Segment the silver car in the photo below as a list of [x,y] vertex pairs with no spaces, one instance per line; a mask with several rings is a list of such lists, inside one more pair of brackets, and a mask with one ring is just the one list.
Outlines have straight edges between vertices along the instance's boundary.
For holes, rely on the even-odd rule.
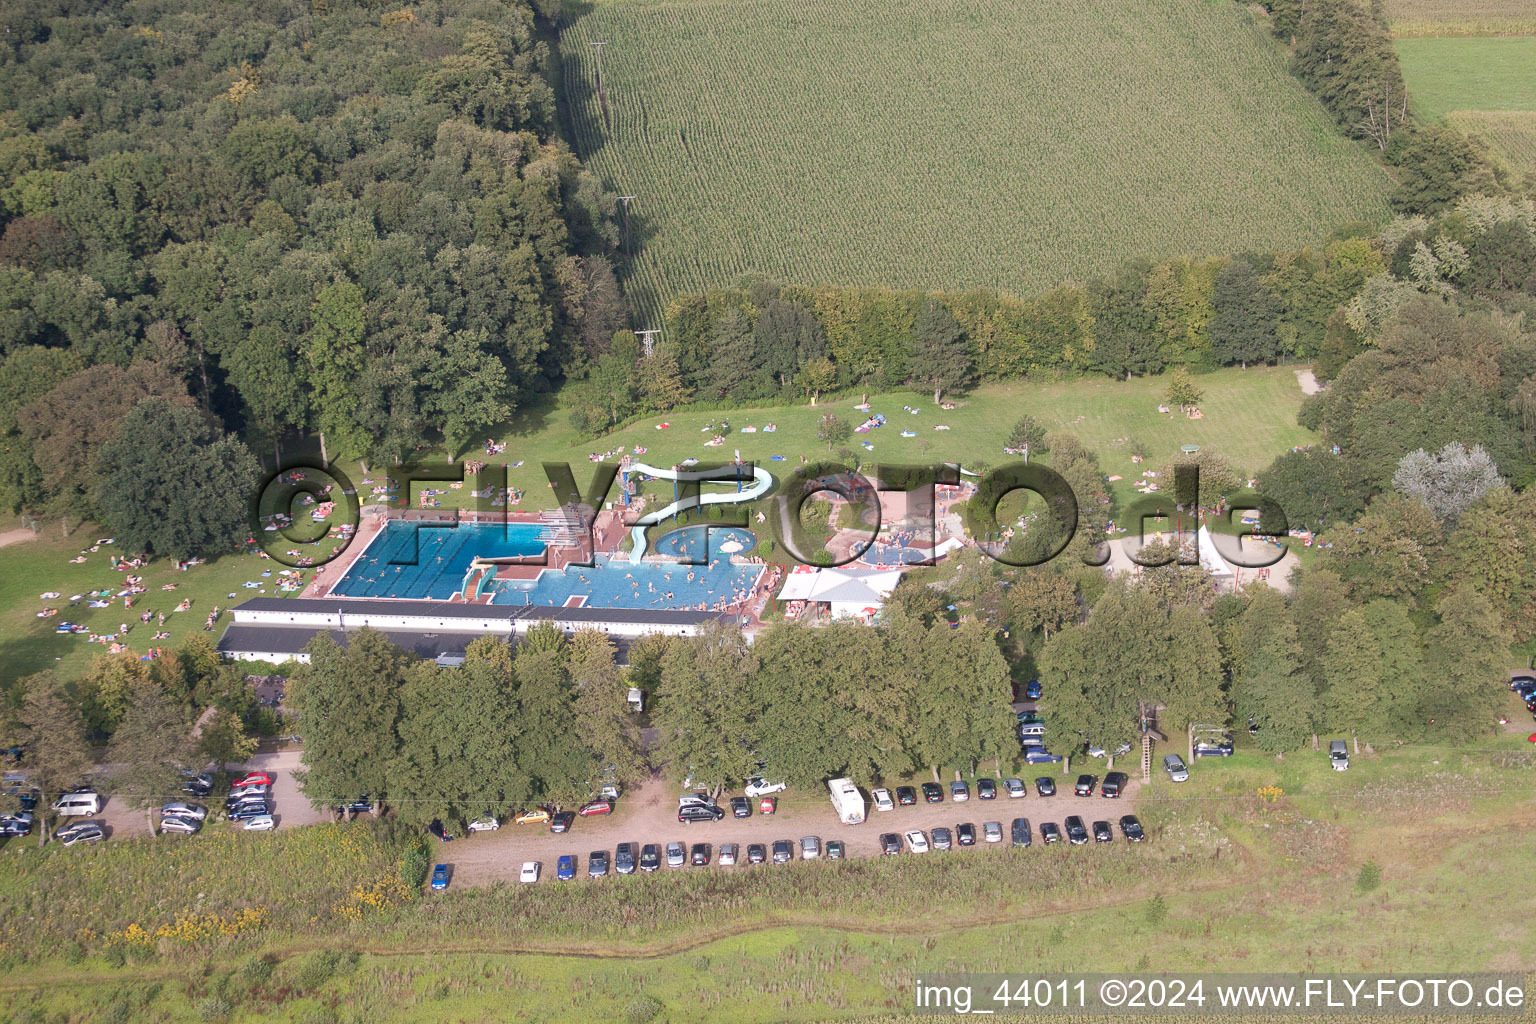
[[983,823],[982,827],[984,840],[989,843],[997,843],[1002,841],[1002,831],[1000,823],[996,821],[988,821]]
[[717,862],[722,866],[731,866],[735,865],[738,855],[738,845],[734,843],[725,843],[720,845]]
[[165,804],[161,810],[162,817],[173,816],[188,818],[199,821],[205,820],[207,816],[207,810],[202,805],[179,801]]
[[201,823],[195,819],[173,816],[162,818],[160,825],[161,833],[170,832],[178,832],[186,834],[193,834],[199,831],[201,827]]
[[686,862],[686,851],[684,845],[679,842],[669,842],[666,847],[666,862],[669,867],[682,867]]
[[821,842],[818,836],[805,836],[800,841],[800,845],[801,859],[808,860],[819,858],[821,851]]
[[1027,791],[1024,783],[1019,778],[1013,777],[1003,779],[1003,787],[1009,798],[1022,798],[1026,796]]
[[1184,782],[1188,780],[1189,776],[1188,770],[1181,758],[1175,754],[1166,754],[1163,759],[1163,767],[1173,782]]

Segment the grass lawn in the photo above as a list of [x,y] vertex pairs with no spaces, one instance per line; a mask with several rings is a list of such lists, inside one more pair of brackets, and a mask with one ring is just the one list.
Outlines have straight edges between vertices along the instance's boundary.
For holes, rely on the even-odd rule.
[[1423,119],[1438,120],[1453,111],[1536,110],[1536,76],[1531,69],[1536,66],[1536,36],[1502,38],[1416,38],[1399,40],[1396,44],[1414,112]]
[[[1132,439],[1148,446],[1150,468],[1168,463],[1184,444],[1196,444],[1222,452],[1238,468],[1252,475],[1291,446],[1315,443],[1319,437],[1295,424],[1302,396],[1293,367],[1222,370],[1195,378],[1204,391],[1201,421],[1156,412],[1166,383],[1163,377],[1139,378],[1128,382],[1088,379],[1057,383],[1020,382],[985,386],[947,399],[960,405],[953,412],[936,409],[929,395],[900,391],[868,396],[872,412],[885,414],[888,424],[844,442],[867,470],[883,461],[896,465],[984,461],[993,467],[1016,459],[1001,451],[1012,426],[1023,413],[1033,415],[1050,430],[1069,430],[1098,452],[1105,474],[1125,477],[1113,487],[1123,501],[1136,495],[1129,483],[1139,472],[1129,458]],[[511,441],[507,452],[492,461],[509,463],[508,483],[527,492],[521,508],[546,508],[549,486],[539,463],[546,460],[571,462],[579,485],[591,478],[583,466],[592,454],[630,453],[638,446],[647,450],[635,459],[665,467],[688,459],[729,461],[736,450],[780,478],[793,470],[802,454],[812,459],[828,456],[828,445],[815,437],[820,417],[830,410],[856,427],[866,414],[854,409],[858,396],[843,396],[812,407],[805,404],[711,412],[687,411],[648,417],[597,439],[582,438],[567,424],[567,410],[553,405],[532,409],[495,437]],[[703,447],[713,432],[704,428],[724,421],[733,428],[720,448]],[[468,500],[461,490],[442,497],[444,506]],[[484,458],[482,451],[471,450],[465,458]],[[778,427],[775,433],[760,432],[770,422]],[[903,413],[903,406],[920,408],[917,414]],[[756,433],[741,433],[746,425],[760,428]]]
[[1446,116],[1448,122],[1468,135],[1475,136],[1487,144],[1493,155],[1517,176],[1527,174],[1536,175],[1536,111],[1453,111]]
[[[58,634],[53,630],[62,621],[84,624],[95,634],[116,633],[124,620],[132,627],[126,639],[132,652],[143,655],[152,647],[174,648],[199,631],[214,604],[226,609],[252,596],[276,594],[277,571],[286,567],[252,554],[233,555],[180,571],[171,560],[155,559],[145,569],[119,573],[110,567],[110,555],[126,555],[120,545],[106,545],[86,554],[83,565],[69,562],[106,535],[96,524],[85,524],[64,538],[57,523],[51,523],[36,540],[11,545],[0,551],[6,570],[0,574],[0,684],[52,667],[64,678],[76,677],[94,657],[108,652],[108,645],[88,642],[86,634]],[[132,609],[124,609],[122,598],[112,597],[110,607],[92,610],[84,599],[72,606],[69,597],[109,588],[114,595],[125,586],[124,577],[141,574],[148,591],[136,597]],[[137,616],[144,611],[166,612],[168,639],[157,641],[152,638],[159,628],[155,620],[142,624]],[[58,608],[57,616],[40,620],[35,614],[45,608]],[[230,620],[223,614],[211,635],[216,638]],[[175,613],[176,604],[190,597],[190,611]],[[58,591],[62,598],[45,600],[39,594]],[[265,590],[244,588],[247,581],[259,583]],[[161,591],[163,584],[176,584],[176,591]]]

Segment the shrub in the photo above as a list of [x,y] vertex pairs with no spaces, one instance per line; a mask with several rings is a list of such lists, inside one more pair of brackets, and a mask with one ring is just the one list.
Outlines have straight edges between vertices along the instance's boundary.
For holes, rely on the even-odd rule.
[[210,1024],[228,1017],[233,1008],[229,1002],[221,997],[211,996],[200,1001],[197,1006],[196,1012],[199,1019]]
[[85,948],[77,941],[72,940],[65,943],[63,949],[64,958],[68,964],[74,965],[82,962],[85,955]]
[[418,840],[405,852],[400,869],[400,879],[407,886],[414,889],[419,889],[425,884],[430,870],[431,862],[430,852],[423,841]]
[[242,967],[242,973],[248,982],[255,984],[262,984],[270,979],[276,964],[275,958],[270,956],[251,956]]
[[309,993],[325,984],[335,974],[338,957],[336,953],[325,951],[317,951],[306,956],[299,965],[295,984],[303,991]]
[[1359,893],[1365,894],[1373,891],[1380,886],[1381,876],[1381,870],[1379,865],[1372,860],[1367,860],[1360,868],[1356,881],[1356,888]]
[[1145,910],[1145,918],[1148,925],[1157,926],[1164,922],[1167,917],[1167,904],[1161,893],[1154,895],[1147,904]]
[[103,955],[104,959],[109,966],[115,968],[120,968],[126,965],[126,954],[123,948],[117,946],[107,947]]
[[625,1018],[626,1024],[647,1024],[657,1016],[663,1008],[662,1004],[654,998],[649,996],[641,996],[628,1004],[625,1011]]

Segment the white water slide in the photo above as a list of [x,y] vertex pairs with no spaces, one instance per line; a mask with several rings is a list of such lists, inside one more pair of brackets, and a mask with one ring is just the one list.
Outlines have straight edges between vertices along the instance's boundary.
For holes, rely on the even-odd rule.
[[[702,493],[682,498],[637,520],[631,531],[632,547],[630,562],[640,563],[647,549],[646,528],[677,514],[706,504],[732,504],[750,502],[764,495],[773,484],[773,478],[763,467],[754,465],[752,486],[738,492],[724,492]],[[687,482],[731,483],[734,479],[720,476],[721,469],[705,471],[682,471],[658,468],[641,463],[632,463],[628,472],[660,479]]]

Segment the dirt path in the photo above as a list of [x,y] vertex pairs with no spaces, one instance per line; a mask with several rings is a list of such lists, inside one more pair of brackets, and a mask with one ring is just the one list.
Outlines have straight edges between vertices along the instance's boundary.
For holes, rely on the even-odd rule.
[[37,539],[37,535],[31,530],[24,527],[0,532],[0,548]]
[[1300,387],[1304,394],[1309,396],[1318,393],[1322,388],[1310,369],[1297,369],[1295,373]]
[[[1040,845],[1039,824],[1049,820],[1061,826],[1068,815],[1079,814],[1087,825],[1098,819],[1115,821],[1123,814],[1134,813],[1139,780],[1132,778],[1125,797],[1117,800],[1073,796],[1071,780],[1056,778],[1058,796],[1039,798],[1032,777],[1025,778],[1029,796],[982,801],[974,797],[958,806],[947,799],[941,804],[920,803],[884,812],[869,810],[867,820],[859,826],[842,825],[828,800],[782,793],[777,814],[740,819],[728,816],[719,823],[683,825],[676,820],[676,788],[656,778],[625,796],[611,817],[576,820],[569,834],[551,834],[546,826],[516,826],[507,821],[499,831],[462,836],[449,844],[433,844],[434,859],[451,865],[454,885],[481,885],[516,880],[522,861],[540,861],[545,879],[552,879],[558,857],[568,853],[577,857],[579,879],[585,879],[589,852],[601,849],[611,853],[620,842],[665,844],[670,841],[710,844],[713,857],[721,843],[738,843],[743,863],[746,845],[786,839],[795,842],[807,835],[846,842],[848,857],[878,856],[881,833],[954,826],[965,821],[977,826],[977,850],[951,850],[965,855],[993,845],[1006,846],[1013,817],[1029,818],[1035,846]],[[1004,834],[1003,844],[985,844],[979,836],[984,821],[1000,821]],[[729,807],[729,795],[721,798],[721,807]],[[1087,770],[1102,775],[1102,764]]]

